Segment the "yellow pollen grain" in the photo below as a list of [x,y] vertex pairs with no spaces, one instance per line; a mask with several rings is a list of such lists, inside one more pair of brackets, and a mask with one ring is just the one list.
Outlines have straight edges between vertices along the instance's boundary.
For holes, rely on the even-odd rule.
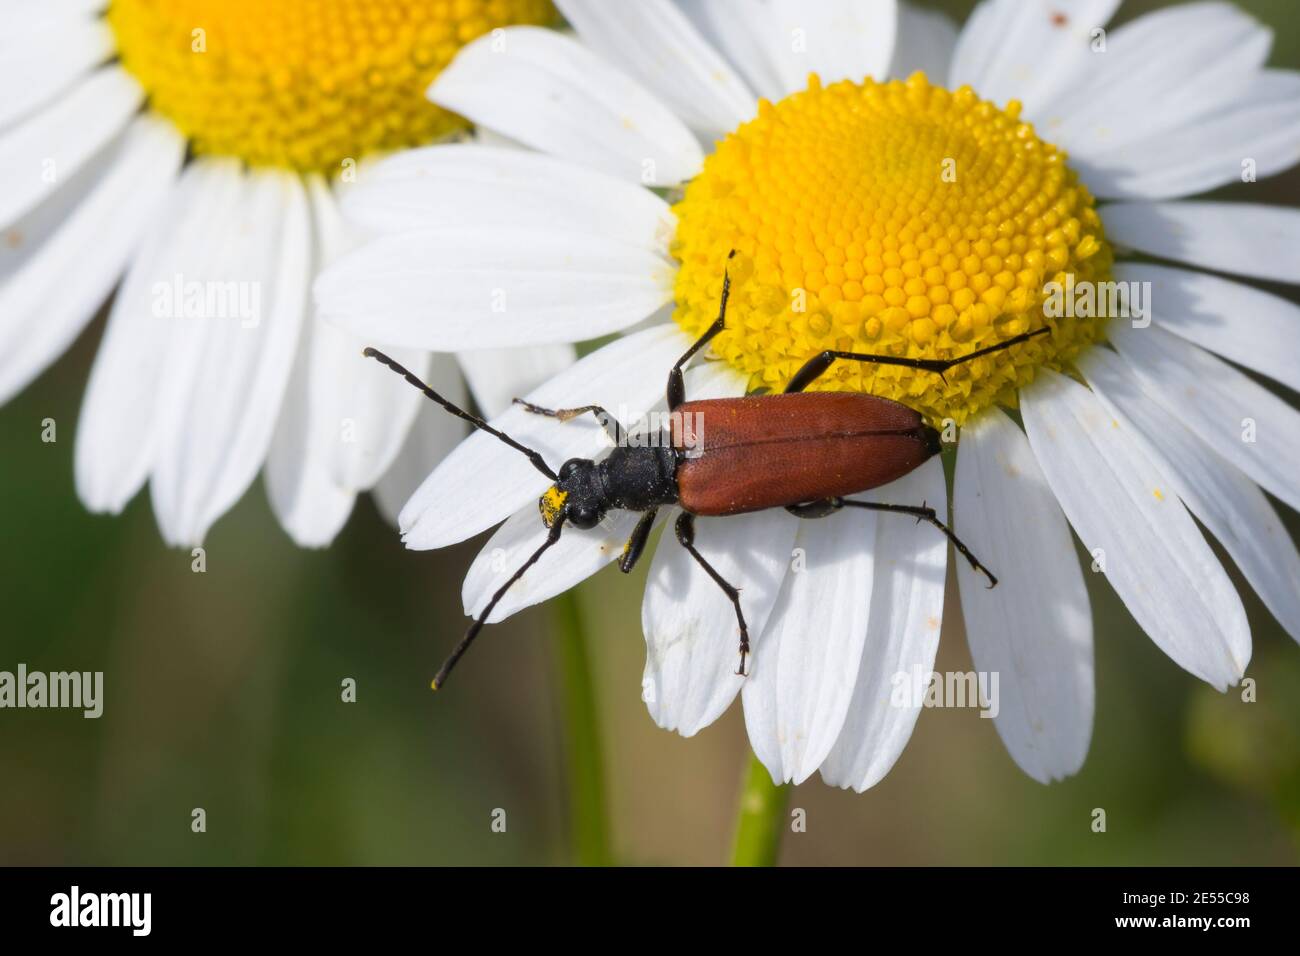
[[556,486],[551,486],[542,496],[539,500],[539,510],[543,518],[544,523],[547,528],[552,527],[560,514],[567,497],[567,492],[562,491]]
[[330,173],[370,153],[425,144],[466,127],[464,119],[431,104],[424,95],[431,81],[464,44],[494,29],[515,24],[549,23],[555,14],[548,0],[133,0],[112,0],[107,15],[123,66],[143,85],[153,109],[172,121],[190,141],[196,153],[239,157],[251,165]]
[[924,358],[957,357],[1049,324],[1053,333],[948,371],[946,381],[933,373],[854,362],[837,362],[812,389],[862,391],[907,403],[935,423],[950,418],[959,424],[993,403],[1011,405],[1040,365],[1064,369],[1084,347],[1102,338],[1105,317],[1055,319],[1043,314],[1047,283],[1108,281],[1114,260],[1092,198],[1060,151],[1020,120],[1017,101],[1000,110],[965,87],[950,93],[917,73],[904,82],[844,81],[823,87],[814,75],[807,90],[759,107],[759,116],[723,139],[673,209],[679,220],[671,251],[678,260],[675,319],[688,333],[699,334],[716,318],[724,265],[734,247],[728,328],[714,340],[714,352],[749,376],[751,389],[781,389],[810,355],[828,349]]

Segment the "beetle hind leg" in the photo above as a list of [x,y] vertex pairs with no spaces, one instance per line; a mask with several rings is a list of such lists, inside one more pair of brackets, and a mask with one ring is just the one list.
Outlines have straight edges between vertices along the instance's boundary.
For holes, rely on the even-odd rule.
[[960,555],[964,557],[975,571],[984,575],[989,580],[988,589],[996,587],[998,580],[989,569],[982,564],[949,526],[939,519],[935,510],[925,504],[919,506],[890,504],[842,499],[842,505],[848,507],[856,507],[868,510],[913,516],[919,522],[926,521],[941,531],[949,540]]
[[975,556],[948,525],[939,519],[936,511],[925,503],[919,506],[890,504],[839,498],[830,498],[788,506],[786,510],[798,517],[808,519],[820,518],[838,511],[845,507],[854,507],[867,510],[912,516],[919,522],[926,521],[943,532],[960,555],[966,559],[974,570],[987,577],[990,589],[997,586],[998,580]]
[[740,642],[739,646],[740,660],[736,675],[746,676],[746,661],[750,651],[750,645],[747,626],[739,599],[739,590],[726,581],[721,575],[700,553],[694,545],[695,528],[694,524],[695,516],[688,512],[682,512],[676,520],[675,529],[678,542],[687,550],[694,559],[724,592],[733,605],[740,630]]

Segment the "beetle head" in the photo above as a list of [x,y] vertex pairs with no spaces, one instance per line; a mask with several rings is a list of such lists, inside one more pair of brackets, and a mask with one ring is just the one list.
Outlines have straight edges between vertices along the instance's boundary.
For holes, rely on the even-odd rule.
[[558,472],[557,481],[539,499],[539,508],[546,526],[551,528],[562,514],[567,522],[578,528],[587,529],[594,527],[603,519],[607,510],[603,483],[596,463],[591,460],[574,458],[565,462]]

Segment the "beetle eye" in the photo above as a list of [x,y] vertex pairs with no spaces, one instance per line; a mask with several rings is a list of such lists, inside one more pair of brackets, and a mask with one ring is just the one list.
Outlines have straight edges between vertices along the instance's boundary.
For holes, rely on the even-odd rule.
[[582,459],[573,458],[568,460],[563,464],[558,473],[558,478],[562,480],[571,477],[581,469],[584,463]]
[[594,527],[599,523],[601,516],[599,512],[589,509],[570,509],[567,513],[568,521],[574,526],[580,529],[590,529]]

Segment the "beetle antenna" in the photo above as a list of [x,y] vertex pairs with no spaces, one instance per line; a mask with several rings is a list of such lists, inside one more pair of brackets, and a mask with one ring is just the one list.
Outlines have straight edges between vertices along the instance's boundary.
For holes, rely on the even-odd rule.
[[465,635],[441,666],[431,683],[431,688],[436,691],[444,685],[449,674],[474,641],[497,604],[506,593],[543,554],[559,540],[562,527],[566,516],[562,510],[552,525],[546,540],[511,576],[494,594],[491,599],[470,626]]
[[556,473],[549,467],[540,453],[522,444],[490,425],[480,417],[462,409],[442,396],[394,359],[372,347],[367,347],[362,351],[365,357],[373,358],[403,377],[411,384],[450,413],[468,422],[477,428],[497,438],[506,444],[526,455],[534,466],[547,477],[553,481],[557,479]]

